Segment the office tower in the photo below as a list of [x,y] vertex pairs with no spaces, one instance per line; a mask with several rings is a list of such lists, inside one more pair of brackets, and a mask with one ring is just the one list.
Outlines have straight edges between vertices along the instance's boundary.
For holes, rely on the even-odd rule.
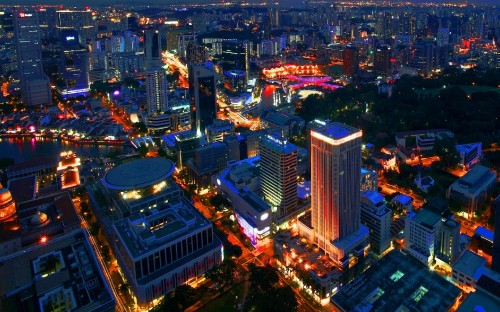
[[440,47],[441,47],[449,45],[449,36],[450,32],[448,28],[439,28],[437,31],[437,46]]
[[221,58],[223,69],[224,70],[238,69],[244,71],[245,71],[246,76],[245,84],[247,83],[249,76],[250,43],[245,41],[223,41],[222,44],[222,51]]
[[425,40],[419,39],[413,43],[413,49],[412,66],[420,71],[423,75],[428,76],[432,70],[434,66],[434,45],[433,41],[429,40]]
[[202,64],[206,62],[207,61],[208,53],[207,48],[203,46],[199,45],[194,42],[189,42],[187,46],[186,60],[187,64]]
[[498,195],[493,203],[492,211],[493,209],[494,211],[494,230],[495,228],[494,235],[493,247],[492,258],[492,269],[496,271],[496,272],[500,272],[500,195]]
[[16,49],[19,75],[21,82],[21,94],[23,103],[29,106],[46,105],[51,104],[51,92],[49,79],[44,75],[43,70],[41,56],[41,44],[40,33],[38,23],[38,15],[36,11],[18,11],[14,13],[14,31],[16,42]]
[[361,195],[361,223],[368,227],[370,230],[370,244],[371,248],[375,253],[380,255],[390,247],[391,243],[391,225],[392,215],[391,210],[387,208],[384,198],[381,194],[373,190],[366,190]]
[[161,67],[149,68],[151,69],[146,70],[146,93],[148,112],[149,114],[153,114],[159,112],[165,112],[168,108],[168,83],[165,70]]
[[272,207],[274,223],[278,226],[286,222],[297,206],[297,147],[283,138],[271,135],[268,135],[262,138],[259,148],[261,160],[260,181],[260,187],[265,199]]
[[312,217],[311,224],[314,231],[314,242],[327,253],[334,261],[343,266],[347,265],[349,256],[356,252],[359,256],[362,252],[358,246],[366,246],[368,239],[368,230],[365,226],[360,224],[360,184],[362,131],[342,123],[332,122],[322,128],[310,130],[311,168],[311,197]]
[[160,66],[162,65],[162,58],[161,43],[160,36],[158,30],[149,29],[145,33],[144,47],[145,61],[145,68],[150,68]]
[[356,75],[359,69],[359,50],[358,48],[354,46],[349,45],[344,49],[343,54],[343,74],[349,76],[351,76]]
[[0,38],[9,38],[13,37],[14,28],[13,23],[13,16],[12,12],[0,11]]
[[62,30],[60,33],[60,41],[61,43],[64,66],[62,78],[55,84],[63,98],[74,97],[81,95],[87,96],[90,92],[89,73],[90,68],[89,59],[89,55],[86,48],[80,44],[78,31],[74,30]]
[[216,115],[217,108],[216,97],[215,73],[212,67],[205,65],[191,65],[189,73],[189,85],[191,100],[191,110],[192,114],[191,121],[191,129],[199,135],[204,132],[206,127],[211,124]]
[[68,10],[64,9],[56,11],[56,27],[58,32],[67,29],[73,29],[77,30],[80,36],[80,44],[85,45],[90,38],[91,40],[94,36],[96,31],[92,15],[92,11],[90,9],[84,10]]
[[41,37],[45,39],[57,38],[56,20],[57,18],[56,11],[56,7],[45,7],[39,9],[38,13],[39,17],[39,22],[41,34]]
[[[196,34],[184,34],[182,33],[178,35],[178,43],[177,48],[178,56],[185,59],[187,58],[188,44],[192,43],[196,44],[196,40],[197,38]],[[167,48],[171,49],[170,47]]]
[[374,56],[374,62],[375,72],[380,73],[378,74],[386,75],[390,74],[391,69],[390,58],[391,54],[391,50],[389,46],[385,45],[375,49]]

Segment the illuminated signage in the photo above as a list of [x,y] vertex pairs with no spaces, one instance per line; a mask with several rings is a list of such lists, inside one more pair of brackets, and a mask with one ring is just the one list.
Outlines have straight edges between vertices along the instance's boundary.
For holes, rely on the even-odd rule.
[[75,37],[73,36],[67,36],[66,39],[68,41],[75,40]]
[[19,17],[23,18],[28,17],[32,17],[33,15],[34,14],[21,12],[19,13]]

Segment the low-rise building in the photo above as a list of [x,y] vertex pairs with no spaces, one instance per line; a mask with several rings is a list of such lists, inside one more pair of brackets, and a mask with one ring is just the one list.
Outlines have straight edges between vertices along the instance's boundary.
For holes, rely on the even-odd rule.
[[496,174],[488,168],[481,165],[476,165],[467,173],[452,184],[447,191],[447,197],[451,205],[456,205],[468,213],[469,218],[473,217],[478,208],[484,204],[490,189],[496,181]]
[[482,142],[478,142],[476,143],[472,143],[459,145],[455,145],[460,157],[460,161],[459,164],[463,169],[467,171],[471,169],[475,164],[479,163],[482,153]]
[[230,161],[227,168],[220,173],[216,180],[216,189],[229,199],[239,224],[243,229],[245,233],[254,245],[258,244],[266,238],[271,233],[272,217],[272,211],[271,206],[255,193],[260,193],[260,157],[258,156],[236,162]]

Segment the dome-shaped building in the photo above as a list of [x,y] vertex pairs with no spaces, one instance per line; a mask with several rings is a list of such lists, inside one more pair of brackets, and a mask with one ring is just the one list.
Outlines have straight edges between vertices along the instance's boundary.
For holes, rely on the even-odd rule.
[[15,216],[16,212],[16,207],[15,202],[9,190],[5,188],[3,188],[0,184],[0,222],[1,222],[9,220]]
[[36,227],[45,225],[46,224],[49,222],[49,218],[48,218],[47,214],[44,213],[40,211],[36,211],[38,212],[32,216],[30,222],[31,225]]

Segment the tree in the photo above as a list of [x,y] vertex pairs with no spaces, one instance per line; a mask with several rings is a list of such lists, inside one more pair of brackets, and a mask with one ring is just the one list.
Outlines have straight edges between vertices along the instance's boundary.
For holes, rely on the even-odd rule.
[[145,157],[147,154],[149,150],[149,148],[145,145],[140,145],[137,150],[141,156],[141,157]]
[[440,162],[436,166],[446,168],[452,167],[457,165],[459,161],[459,154],[456,148],[456,140],[451,137],[446,137],[441,139],[436,139],[434,145],[433,150],[434,154],[440,158]]
[[210,204],[216,208],[217,210],[221,210],[225,207],[226,207],[230,206],[230,202],[221,194],[218,194],[210,198]]
[[101,229],[98,223],[96,222],[95,222],[91,224],[90,227],[89,231],[92,236],[96,236],[99,235]]
[[294,292],[291,287],[287,285],[288,286],[280,287],[270,294],[272,305],[266,306],[272,308],[268,311],[273,311],[280,312],[285,311],[292,312],[297,311],[298,303]]
[[249,269],[250,269],[250,277],[249,279],[253,287],[260,290],[263,293],[273,289],[278,282],[279,278],[278,274],[274,268],[270,266],[261,267],[253,265],[251,265]]
[[119,289],[121,293],[125,293],[128,292],[128,291],[130,287],[131,286],[127,283],[123,283],[119,285]]
[[236,263],[231,259],[225,259],[221,264],[211,269],[205,273],[205,277],[216,283],[218,283],[222,286],[233,282],[234,274],[236,270]]
[[128,77],[123,80],[123,85],[124,85],[131,88],[138,89],[140,86],[140,82],[135,79],[131,77]]
[[195,289],[188,285],[183,284],[176,287],[173,295],[165,295],[161,302],[155,307],[150,311],[157,312],[176,312],[185,311],[189,307],[195,303],[200,299],[200,293]]
[[143,122],[135,122],[137,123],[133,123],[132,126],[138,129],[139,133],[146,133],[148,132],[146,124]]

